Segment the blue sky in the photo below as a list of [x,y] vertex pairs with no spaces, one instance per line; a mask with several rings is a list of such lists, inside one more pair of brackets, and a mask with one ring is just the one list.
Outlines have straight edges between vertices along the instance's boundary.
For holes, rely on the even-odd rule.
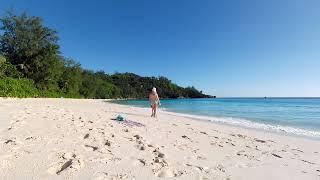
[[6,10],[13,8],[16,12],[25,11],[32,15],[41,16],[47,26],[57,30],[60,38],[61,50],[64,56],[72,58],[80,62],[84,68],[96,70],[103,70],[109,73],[120,72],[132,72],[147,76],[166,76],[174,82],[183,86],[193,85],[207,93],[220,96],[320,96],[320,0],[224,0],[203,0],[199,1],[191,0],[99,0],[84,1],[68,0],[43,1],[35,0],[0,0],[0,12],[2,16]]

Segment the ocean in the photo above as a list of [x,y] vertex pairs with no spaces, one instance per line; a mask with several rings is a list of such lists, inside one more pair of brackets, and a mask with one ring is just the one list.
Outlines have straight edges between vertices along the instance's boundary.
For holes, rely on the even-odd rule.
[[[310,137],[320,139],[320,98],[218,98],[214,99],[175,99],[161,100],[160,110],[163,110],[169,113],[177,113],[199,119],[245,127],[291,134],[294,135]],[[126,105],[130,105],[140,107],[149,107],[149,104],[147,100],[117,100],[111,102]]]

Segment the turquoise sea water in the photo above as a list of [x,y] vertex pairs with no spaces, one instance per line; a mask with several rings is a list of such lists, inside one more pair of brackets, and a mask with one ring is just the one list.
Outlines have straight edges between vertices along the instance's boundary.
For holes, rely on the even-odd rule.
[[[216,99],[186,99],[164,100],[161,101],[161,109],[166,111],[191,115],[196,118],[236,125],[260,129],[289,133],[293,134],[320,138],[320,98],[238,98],[218,98]],[[141,107],[149,107],[148,100],[119,100],[114,102],[119,104],[136,106]]]

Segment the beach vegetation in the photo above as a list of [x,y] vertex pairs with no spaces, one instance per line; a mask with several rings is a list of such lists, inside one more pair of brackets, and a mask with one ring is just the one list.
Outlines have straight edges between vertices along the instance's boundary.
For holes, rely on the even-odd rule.
[[12,78],[10,77],[0,78],[0,97],[13,97],[20,98],[33,97],[37,97],[39,96],[39,92],[34,83],[32,80],[24,78],[18,79]]
[[18,71],[16,67],[17,66],[15,66],[10,63],[6,61],[5,60],[3,57],[2,61],[0,56],[0,78],[9,77],[15,78],[19,78],[23,77],[23,74]]

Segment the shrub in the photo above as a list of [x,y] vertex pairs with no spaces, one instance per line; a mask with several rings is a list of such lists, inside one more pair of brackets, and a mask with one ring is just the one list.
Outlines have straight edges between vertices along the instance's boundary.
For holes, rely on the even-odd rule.
[[49,89],[51,90],[44,90],[40,91],[40,96],[42,97],[53,98],[57,98],[64,97],[64,93],[59,90],[55,90]]
[[6,59],[0,55],[0,78],[9,77],[18,78],[22,77],[22,75],[16,68],[16,67],[8,62],[6,62]]
[[37,97],[39,96],[39,92],[35,86],[32,80],[26,79],[24,78],[20,79],[15,79],[10,77],[6,77],[1,79],[0,80],[0,96],[3,97],[15,97],[20,98],[33,97]]
[[2,55],[0,53],[0,64],[3,63],[5,63],[6,62],[6,58]]

